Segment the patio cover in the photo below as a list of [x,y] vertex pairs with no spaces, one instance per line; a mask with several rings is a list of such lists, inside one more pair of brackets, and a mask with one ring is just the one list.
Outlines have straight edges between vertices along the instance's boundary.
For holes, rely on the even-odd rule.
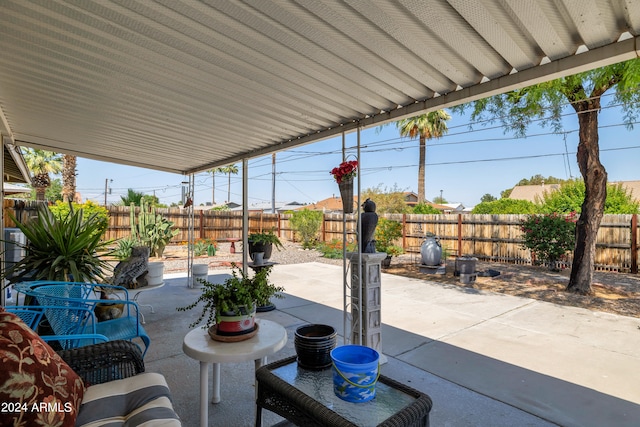
[[637,57],[640,22],[640,2],[635,0],[291,0],[268,1],[104,0],[0,0],[0,132],[12,143],[96,159],[185,174],[327,138],[360,126],[366,127],[487,96],[565,75]]

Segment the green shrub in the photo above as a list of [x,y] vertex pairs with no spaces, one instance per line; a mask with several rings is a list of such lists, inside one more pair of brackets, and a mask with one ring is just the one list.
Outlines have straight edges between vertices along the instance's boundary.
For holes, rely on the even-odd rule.
[[423,202],[416,204],[413,208],[412,213],[417,214],[442,214],[442,212],[431,205]]
[[290,220],[291,225],[293,229],[298,235],[302,242],[303,248],[310,248],[315,246],[315,242],[323,220],[323,213],[320,211],[314,211],[305,209],[294,212]]
[[56,218],[61,219],[69,214],[72,208],[75,211],[82,211],[83,215],[83,220],[87,220],[91,216],[97,217],[94,221],[96,231],[101,233],[101,237],[105,233],[109,225],[109,213],[108,209],[91,201],[87,201],[83,204],[79,204],[74,202],[69,203],[69,202],[58,201],[53,205],[49,206],[49,208]]
[[556,263],[568,251],[573,249],[575,245],[575,212],[567,215],[552,213],[553,214],[532,215],[522,221],[521,226],[524,240],[523,247],[530,250],[535,257],[535,263],[540,264],[544,263],[548,265],[550,269],[556,269]]
[[[540,211],[544,213],[566,213],[575,212],[580,213],[585,196],[585,185],[583,180],[572,180],[561,184],[560,188],[553,191],[545,192],[542,198],[539,202],[541,203]],[[631,214],[638,213],[639,206],[630,193],[619,184],[608,184],[604,212],[606,214]]]
[[[342,259],[343,251],[343,244],[342,240],[338,239],[333,239],[329,242],[321,242],[317,245],[316,249],[321,252],[323,257],[331,259]],[[347,244],[347,252],[353,252],[357,251],[357,246],[355,242]]]
[[402,237],[402,225],[400,222],[380,217],[374,234],[376,249],[379,252],[385,252],[391,255],[398,255],[396,248],[393,247],[396,240]]
[[532,201],[503,198],[498,200],[487,202],[483,202],[475,206],[471,214],[534,214],[539,212],[538,208]]

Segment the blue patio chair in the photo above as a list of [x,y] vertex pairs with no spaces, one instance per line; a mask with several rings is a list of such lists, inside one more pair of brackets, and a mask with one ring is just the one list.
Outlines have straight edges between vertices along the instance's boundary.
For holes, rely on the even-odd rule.
[[[96,334],[105,336],[109,340],[115,340],[122,339],[126,340],[141,339],[145,346],[143,358],[150,344],[150,339],[140,322],[140,316],[138,304],[129,300],[127,289],[119,286],[73,282],[38,281],[21,283],[17,287],[17,291],[33,297],[40,305],[54,308],[45,308],[44,312],[54,333],[58,336]],[[121,304],[123,308],[121,317],[99,322],[95,314],[95,309],[98,304]],[[122,294],[122,299],[105,299],[103,295],[118,294]],[[68,345],[77,346],[78,341],[64,343],[69,349]]]
[[[45,317],[45,309],[52,313],[56,310],[66,310],[65,307],[33,305],[30,306],[5,306],[4,309],[8,312],[12,312],[22,319],[28,327],[37,332],[41,321]],[[99,334],[86,334],[76,335],[67,334],[63,335],[40,335],[45,342],[51,343],[55,341],[64,349],[74,348],[109,341],[106,336]]]

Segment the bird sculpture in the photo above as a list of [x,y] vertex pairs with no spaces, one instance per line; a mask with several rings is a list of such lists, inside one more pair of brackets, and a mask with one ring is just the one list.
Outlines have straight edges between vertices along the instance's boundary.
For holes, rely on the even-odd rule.
[[126,260],[122,261],[115,266],[114,271],[113,280],[112,284],[125,287],[129,289],[135,289],[141,287],[146,286],[147,282],[144,277],[148,271],[148,263],[150,251],[149,247],[145,246],[137,246],[132,248],[130,257]]

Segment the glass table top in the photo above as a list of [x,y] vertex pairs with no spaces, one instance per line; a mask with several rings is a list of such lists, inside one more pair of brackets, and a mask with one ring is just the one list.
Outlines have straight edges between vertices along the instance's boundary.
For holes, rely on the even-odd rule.
[[332,368],[319,371],[313,371],[300,368],[295,360],[293,362],[272,370],[273,374],[351,422],[355,424],[367,426],[378,425],[416,400],[414,397],[379,381],[376,385],[376,397],[369,402],[354,403],[345,401],[336,396],[333,390]]

